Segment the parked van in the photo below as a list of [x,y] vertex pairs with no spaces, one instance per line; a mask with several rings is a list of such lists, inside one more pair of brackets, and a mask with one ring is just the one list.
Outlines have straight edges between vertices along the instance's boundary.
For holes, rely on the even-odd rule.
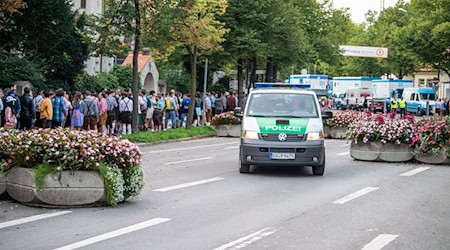
[[343,110],[348,109],[358,109],[363,107],[363,104],[366,98],[372,96],[372,89],[368,88],[349,88],[351,89],[347,89],[343,102],[342,108]]
[[435,89],[431,88],[405,88],[403,92],[403,97],[405,98],[407,106],[405,111],[412,113],[420,115],[426,114],[426,107],[428,102],[429,109],[429,113],[432,114],[434,109],[436,97]]

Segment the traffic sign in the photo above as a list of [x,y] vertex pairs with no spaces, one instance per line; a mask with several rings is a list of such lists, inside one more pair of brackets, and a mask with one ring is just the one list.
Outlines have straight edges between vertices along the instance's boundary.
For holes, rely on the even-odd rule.
[[439,79],[436,77],[435,76],[432,80],[432,82],[434,85],[438,85],[439,83]]

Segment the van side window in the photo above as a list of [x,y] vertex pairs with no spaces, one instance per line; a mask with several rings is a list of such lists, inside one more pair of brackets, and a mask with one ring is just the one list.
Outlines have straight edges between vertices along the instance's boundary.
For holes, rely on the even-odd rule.
[[415,99],[415,93],[412,93],[410,99],[410,100],[414,101]]
[[417,94],[416,97],[416,101],[419,101],[419,94]]

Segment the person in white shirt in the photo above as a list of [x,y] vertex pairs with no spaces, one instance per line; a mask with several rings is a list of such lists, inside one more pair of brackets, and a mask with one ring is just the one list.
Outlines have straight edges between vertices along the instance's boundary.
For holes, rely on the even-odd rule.
[[133,102],[132,100],[128,98],[128,94],[124,92],[123,97],[124,98],[120,101],[119,106],[119,110],[121,115],[122,127],[122,134],[127,134],[127,130],[129,135],[132,133],[132,128],[131,124],[132,122]]

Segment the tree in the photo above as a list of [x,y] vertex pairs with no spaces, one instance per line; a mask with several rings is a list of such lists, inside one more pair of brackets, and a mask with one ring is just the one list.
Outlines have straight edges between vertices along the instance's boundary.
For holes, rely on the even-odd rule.
[[83,34],[84,24],[85,19],[83,15],[77,20],[74,19],[74,14],[71,8],[71,3],[67,0],[27,0],[23,2],[28,6],[20,11],[21,13],[16,12],[11,15],[12,24],[8,30],[0,30],[0,45],[4,51],[14,53],[42,64],[44,71],[42,72],[47,80],[47,87],[55,89],[61,87],[68,89],[73,89],[75,76],[79,74],[84,68],[84,62],[87,58],[89,53],[87,43]]
[[6,53],[0,53],[0,88],[4,88],[8,87],[8,84],[17,81],[28,81],[32,83],[35,88],[39,89],[43,89],[45,79],[42,73],[42,67],[39,63],[35,62],[28,58],[20,57]]
[[20,9],[25,8],[26,4],[21,0],[3,0],[1,1],[0,2],[0,30],[4,29],[8,29],[11,24],[12,26],[11,19],[11,15],[15,13],[20,13]]
[[146,39],[149,43],[153,43],[158,48],[162,48],[161,44],[173,44],[168,49],[173,51],[173,46],[177,47],[181,46],[185,48],[190,60],[191,70],[191,100],[188,114],[187,129],[191,129],[195,107],[195,102],[197,74],[197,62],[200,55],[213,51],[222,49],[221,44],[224,36],[228,30],[224,27],[224,23],[218,20],[217,17],[222,15],[226,12],[227,6],[227,0],[168,0],[164,1],[150,1],[144,11],[145,20],[149,27],[157,28],[147,35],[154,37]]
[[448,41],[450,41],[450,0],[412,0],[408,9],[408,11],[412,16],[412,21],[403,30],[403,34],[408,38],[410,46],[410,51],[414,53],[425,66],[430,66],[439,71],[444,71],[450,78],[450,46]]

